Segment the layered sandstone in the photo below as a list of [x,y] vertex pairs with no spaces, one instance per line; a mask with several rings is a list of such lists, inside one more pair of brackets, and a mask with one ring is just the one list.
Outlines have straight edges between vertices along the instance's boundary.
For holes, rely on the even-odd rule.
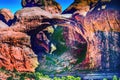
[[53,14],[54,13],[58,13],[56,14],[61,13],[62,9],[61,11],[61,7],[56,1],[52,0],[22,0],[22,6],[25,7],[39,7]]
[[30,47],[31,47],[30,42],[30,37],[25,34],[20,32],[8,31],[2,31],[4,32],[0,32],[0,38],[1,36],[0,43],[0,65],[1,69],[3,67],[7,70],[12,70],[10,71],[16,70],[22,72],[34,72],[36,67],[37,67],[38,63],[37,61],[37,57],[34,53]]
[[[120,20],[120,14],[119,16],[120,11],[118,9],[118,5],[117,5],[115,6],[115,2],[113,1],[109,3],[112,5],[107,4],[106,7],[104,8],[102,8],[103,4],[106,4],[105,0],[100,2],[98,2],[94,9],[93,9],[87,13],[88,14],[84,17],[79,10],[74,11],[71,13],[74,13],[73,16],[75,22],[76,23],[72,22],[72,25],[71,24],[67,26],[70,26],[74,26],[74,30],[76,29],[77,32],[82,35],[82,36],[87,42],[87,46],[86,59],[81,63],[76,66],[76,69],[82,70],[86,69],[90,69],[107,70],[118,70],[120,66],[118,65],[120,64],[118,60],[120,58],[120,54],[119,49],[120,48],[119,43],[119,38],[120,24],[119,26]],[[69,38],[66,38],[67,42],[74,40],[72,33],[71,31],[68,35],[69,35]],[[72,29],[68,28],[68,31]],[[78,38],[76,41],[79,42]],[[76,34],[75,32],[74,37]],[[111,65],[114,64],[116,65]],[[107,2],[109,2],[108,0]],[[117,6],[117,9],[116,7]],[[76,24],[78,25],[75,25]],[[115,57],[112,57],[113,56]]]
[[9,9],[4,9],[6,8],[0,10],[0,20],[2,21],[9,26],[11,26],[14,21],[12,20],[14,20],[14,16]]
[[[52,23],[46,21],[47,18],[48,20],[54,18],[58,18],[54,15],[52,15],[52,14],[37,7],[38,8],[25,8],[22,10],[18,11],[15,15],[17,19],[16,20],[15,24],[9,27],[3,22],[1,21],[0,35],[0,45],[1,43],[0,50],[0,55],[1,53],[0,60],[0,68],[4,67],[6,70],[10,70],[11,71],[16,70],[20,72],[34,72],[36,67],[38,66],[38,58],[35,54],[32,49],[31,42],[31,37],[36,35],[39,31],[41,31],[49,25]],[[45,21],[42,20],[46,19],[45,20]],[[32,14],[35,13],[37,14]],[[42,14],[45,13],[47,14]],[[58,14],[57,16],[59,17]]]
[[[120,53],[120,48],[119,44],[120,34],[120,15],[120,11],[111,7],[111,9],[109,5],[105,6],[108,8],[101,9],[102,5],[106,3],[102,2],[97,2],[93,0],[89,1],[90,0],[75,0],[75,4],[71,5],[72,7],[68,8],[64,13],[64,14],[68,14],[69,12],[73,15],[72,16],[68,18],[62,16],[55,11],[51,12],[52,10],[51,8],[49,11],[48,7],[52,6],[53,8],[53,3],[51,0],[46,2],[46,5],[44,2],[44,5],[40,2],[44,8],[46,10],[40,9],[43,8],[39,5],[37,5],[39,0],[33,0],[35,1],[30,0],[26,1],[27,0],[23,0],[23,7],[27,7],[21,10],[16,12],[15,17],[16,15],[16,20],[14,24],[13,25],[9,27],[2,22],[1,21],[0,36],[0,68],[4,67],[8,70],[12,70],[16,69],[18,71],[26,72],[26,71],[30,72],[34,72],[38,64],[36,55],[34,53],[38,55],[44,55],[44,57],[41,61],[42,64],[40,66],[41,69],[44,69],[49,72],[50,70],[54,70],[55,72],[59,72],[64,70],[66,68],[73,70],[73,71],[78,70],[94,69],[103,70],[109,69],[110,70],[115,70],[119,69],[120,61],[119,63]],[[44,54],[44,52],[49,52],[51,46],[49,45],[50,40],[46,34],[45,35],[45,31],[49,33],[49,29],[45,29],[51,26],[55,28],[57,24],[58,25],[59,25],[62,29],[63,27],[63,33],[60,34],[64,36],[66,43],[60,43],[69,47],[70,49],[62,54],[62,55],[55,57],[57,56]],[[50,61],[50,66],[46,65],[47,61],[49,61]],[[90,11],[91,4],[89,3],[95,4],[94,5]],[[45,57],[50,57],[50,59],[51,60],[46,60],[44,59],[49,59]],[[40,40],[44,40],[43,44]],[[32,1],[33,3],[30,2]],[[29,3],[30,5],[27,4]],[[41,8],[38,7],[40,6]],[[84,54],[84,59],[83,57]]]
[[95,6],[95,4],[99,1],[97,0],[75,0],[67,9],[62,12],[65,14],[67,13],[68,14],[72,13],[71,14],[77,11],[78,12],[81,14],[86,14],[90,9],[90,8]]

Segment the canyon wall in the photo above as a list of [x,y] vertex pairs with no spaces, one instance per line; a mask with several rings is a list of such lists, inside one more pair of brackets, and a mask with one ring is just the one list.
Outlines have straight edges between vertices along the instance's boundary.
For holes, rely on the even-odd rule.
[[[120,56],[120,20],[120,13],[119,6],[115,7],[114,2],[116,0],[109,2],[110,1],[104,2],[105,1],[87,0],[83,1],[81,0],[77,0],[61,14],[61,8],[59,4],[54,1],[50,0],[51,1],[43,0],[44,2],[39,1],[41,0],[22,0],[22,3],[23,9],[20,10],[16,12],[14,16],[8,11],[10,10],[1,10],[0,13],[0,49],[0,68],[4,67],[5,69],[13,71],[14,69],[21,72],[34,72],[37,67],[38,72],[39,71],[43,71],[43,73],[48,74],[53,74],[63,72],[73,72],[77,70],[82,70],[86,71],[87,70],[116,71],[120,69],[120,64],[119,60]],[[68,14],[72,14],[69,17]],[[39,67],[38,63],[40,63]]]

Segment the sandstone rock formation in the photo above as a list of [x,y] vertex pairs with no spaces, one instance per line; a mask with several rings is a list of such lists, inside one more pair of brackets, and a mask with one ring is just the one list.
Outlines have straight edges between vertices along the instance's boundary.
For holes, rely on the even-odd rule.
[[36,67],[37,67],[38,63],[37,60],[37,56],[35,55],[30,47],[31,47],[30,42],[30,37],[23,33],[19,32],[10,31],[8,30],[9,31],[4,31],[0,32],[0,38],[1,36],[0,43],[0,55],[1,53],[0,58],[0,68],[4,67],[7,70],[12,70],[10,71],[16,70],[22,72],[34,72]]
[[[31,47],[30,35],[32,38],[33,34],[34,36],[40,31],[47,27],[51,23],[43,21],[44,18],[47,19],[55,18],[59,15],[54,16],[51,14],[39,8],[26,8],[22,10],[17,12],[15,16],[16,16],[17,20],[15,24],[9,27],[5,27],[8,26],[1,22],[1,23],[5,25],[1,25],[0,32],[0,38],[1,36],[0,42],[1,46],[0,47],[0,55],[1,53],[0,60],[0,65],[1,69],[3,67],[8,70],[13,71],[14,69],[21,72],[34,72],[36,67],[38,66],[38,61],[37,57],[34,53]],[[33,13],[37,13],[35,14],[33,16]],[[45,13],[47,14],[42,14]]]
[[0,21],[0,28],[5,28],[10,27],[2,21]]
[[61,11],[61,6],[54,0],[22,0],[22,3],[21,3],[23,7],[39,7],[51,13],[58,13],[56,14],[61,13],[62,9]]
[[78,13],[85,16],[87,13],[88,12],[94,9],[95,8],[96,8],[99,9],[97,8],[101,9],[106,7],[106,4],[110,3],[108,4],[112,5],[110,4],[115,2],[116,4],[117,0],[116,1],[104,0],[75,0],[67,9],[63,11],[63,14],[72,14],[77,12]]
[[[89,48],[88,47],[89,56],[91,56],[90,60],[91,59],[93,60],[93,64],[94,66],[99,64],[99,67],[111,69],[117,69],[120,63],[115,59],[120,57],[119,53],[120,53],[118,49],[120,48],[118,45],[119,41],[120,24],[119,26],[120,21],[119,18],[120,18],[119,11],[115,10],[101,10],[101,11],[93,13],[88,14],[85,19],[84,22],[85,27],[86,31],[86,37],[88,37],[88,41],[90,41]],[[113,63],[115,64],[114,67],[111,67]],[[115,57],[113,61],[113,58],[111,56],[117,57],[116,58]],[[112,44],[111,42],[112,40]],[[116,63],[117,61],[117,65]],[[117,40],[114,40],[115,39]]]
[[[0,55],[0,67],[4,67],[8,70],[12,70],[16,69],[18,71],[28,71],[33,72],[37,66],[38,64],[36,55],[34,53],[38,55],[45,55],[43,59],[39,62],[42,64],[38,67],[43,70],[50,72],[61,72],[65,70],[66,69],[71,69],[72,71],[79,70],[89,70],[93,69],[104,70],[108,70],[108,69],[112,71],[118,70],[120,68],[120,64],[119,60],[120,56],[120,52],[119,50],[120,48],[119,43],[120,35],[119,30],[120,32],[120,12],[118,9],[111,7],[111,9],[109,5],[106,5],[106,8],[101,8],[104,3],[105,2],[97,2],[96,4],[96,0],[75,0],[75,2],[71,7],[64,11],[64,14],[72,13],[72,17],[66,18],[59,14],[55,14],[59,12],[55,12],[57,11],[52,12],[47,8],[54,5],[52,5],[54,1],[46,1],[49,3],[43,3],[43,4],[40,2],[43,6],[45,10],[41,9],[42,7],[38,4],[39,0],[33,0],[35,1],[30,0],[26,1],[27,0],[23,0],[23,7],[27,7],[21,10],[16,12],[15,17],[16,15],[16,20],[14,24],[10,27],[0,28]],[[42,50],[43,51],[49,52],[50,48],[49,44],[50,40],[46,34],[44,33],[48,31],[49,30],[45,28],[47,28],[51,26],[55,29],[56,25],[57,25],[62,28],[63,28],[63,33],[58,32],[64,36],[66,43],[61,42],[61,44],[65,45],[69,47],[68,51],[64,52],[63,53],[62,55],[58,56],[53,56],[58,53],[54,53],[53,55],[46,54],[43,54]],[[44,43],[33,43],[36,42],[36,36],[40,40],[45,40]],[[1,25],[2,27],[7,26],[1,22],[4,25]],[[41,47],[44,49],[40,50],[40,48]],[[76,3],[80,1],[82,3]],[[36,35],[39,33],[41,35]],[[91,10],[89,9],[92,8]],[[49,61],[51,62],[46,62]]]
[[[75,17],[74,20],[78,25],[75,25],[77,29],[75,30],[80,34],[81,34],[83,38],[87,41],[87,48],[86,59],[81,63],[76,66],[76,69],[80,69],[78,70],[85,69],[90,69],[107,70],[118,70],[120,66],[119,66],[120,64],[118,60],[118,59],[120,56],[119,48],[120,48],[118,45],[119,45],[119,34],[120,28],[119,26],[120,20],[119,20],[120,18],[118,5],[116,9],[114,2],[115,4],[114,0],[111,4],[111,7],[108,3],[106,6],[106,8],[100,8],[103,4],[107,3],[101,0],[101,2],[98,2],[94,9],[91,10],[85,17],[81,16],[81,11],[80,11],[76,9],[75,13],[73,10],[73,17]],[[67,39],[67,42],[69,42],[73,39],[72,36],[71,31],[70,34],[69,38],[65,38]],[[82,28],[85,34],[81,33],[81,27],[82,25]],[[70,12],[65,11],[64,14]],[[80,40],[76,39],[77,42],[80,42],[78,41]],[[69,27],[67,31],[69,31],[70,28]],[[113,55],[114,57],[114,58],[112,57]],[[111,65],[114,64],[116,65]],[[71,23],[73,24],[75,23]],[[72,26],[74,25],[70,25]],[[81,26],[79,27],[77,26]],[[75,34],[74,35],[75,37]],[[116,39],[118,40],[115,40]],[[112,42],[114,43],[111,43]]]
[[67,14],[65,13],[70,14],[71,12],[71,14],[77,11],[78,12],[81,14],[85,14],[89,11],[91,7],[94,7],[98,0],[75,0],[67,9],[63,11],[63,15],[64,13]]
[[0,20],[7,24],[8,26],[12,25],[12,24],[14,21],[14,16],[11,12],[10,10],[6,9],[1,9],[0,12]]

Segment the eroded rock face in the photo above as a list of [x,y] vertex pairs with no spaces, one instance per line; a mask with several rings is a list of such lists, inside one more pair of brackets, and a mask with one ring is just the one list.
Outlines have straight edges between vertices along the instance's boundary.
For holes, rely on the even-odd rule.
[[[91,63],[92,61],[94,62],[90,64],[94,67],[92,68],[94,68],[98,67],[103,69],[119,69],[118,67],[120,63],[116,60],[120,57],[119,47],[120,48],[118,45],[119,45],[119,36],[120,38],[119,33],[120,31],[119,26],[120,20],[119,20],[120,18],[119,11],[115,10],[103,10],[93,13],[91,13],[87,15],[84,21],[86,32],[86,37],[88,37],[89,44],[88,51],[89,57],[90,55]],[[112,64],[113,62],[117,62],[117,64],[114,63],[114,68],[113,68]],[[114,59],[110,56],[113,56],[114,54]]]
[[[119,25],[120,21],[120,13],[117,7],[117,10],[116,7],[113,7],[114,3],[112,5],[111,4],[112,8],[108,3],[105,8],[100,8],[106,2],[100,2],[99,5],[94,8],[94,10],[90,11],[85,17],[81,16],[80,11],[76,12],[78,13],[74,13],[75,17],[74,21],[78,24],[76,27],[82,25],[82,28],[85,34],[81,33],[81,27],[77,28],[77,29],[74,27],[78,33],[82,35],[82,37],[86,40],[88,45],[87,48],[86,59],[83,60],[83,62],[75,66],[77,67],[73,68],[76,70],[94,69],[103,70],[112,70],[116,71],[120,68],[120,64],[118,60],[120,57],[119,47],[120,48],[118,45],[119,45],[119,35],[120,29]],[[67,42],[72,41],[69,38],[65,38],[70,40],[67,41]],[[99,8],[101,9],[99,11],[98,7]],[[115,63],[116,61],[117,63],[117,64]],[[70,29],[69,27],[68,30]],[[79,41],[78,38],[77,40]],[[116,65],[111,65],[114,64]],[[75,23],[71,23],[73,24]],[[72,26],[74,25],[70,25]],[[75,37],[75,34],[74,35]],[[112,57],[113,56],[115,57]]]
[[86,15],[86,14],[90,9],[90,8],[95,6],[95,4],[99,1],[97,0],[75,0],[67,9],[63,11],[63,14],[72,14],[77,11],[78,12],[82,15]]
[[25,7],[39,7],[51,13],[55,13],[53,14],[58,13],[56,14],[61,13],[62,9],[61,11],[61,7],[56,1],[52,0],[22,0],[22,6]]
[[[61,15],[51,14],[53,12],[47,11],[46,11],[38,7],[28,8],[24,8],[16,13],[15,15],[17,19],[16,23],[9,28],[2,28],[0,29],[1,33],[0,38],[1,36],[1,44],[0,48],[1,54],[1,65],[0,67],[4,67],[8,70],[13,70],[14,68],[19,71],[32,71],[36,68],[37,62],[37,61],[33,52],[34,50],[34,53],[42,55],[42,52],[38,49],[42,49],[39,47],[42,47],[45,51],[49,53],[51,46],[48,45],[50,41],[50,38],[46,35],[46,31],[50,31],[50,29],[45,29],[51,26],[56,30],[57,30],[56,26],[54,25],[60,25],[57,32],[55,33],[57,34],[54,39],[58,38],[59,42],[54,45],[58,45],[61,47],[55,50],[60,50],[60,48],[64,49],[67,47],[66,46],[70,48],[66,50],[61,53],[63,54],[57,55],[57,52],[56,52],[52,54],[43,54],[42,58],[39,62],[42,64],[39,66],[39,70],[43,70],[44,72],[48,72],[51,74],[59,73],[63,71],[68,71],[65,69],[67,69],[74,72],[76,70],[89,70],[93,69],[104,70],[104,69],[115,70],[119,69],[120,65],[119,61],[120,55],[119,48],[120,48],[119,44],[119,40],[120,34],[119,35],[120,27],[119,29],[120,18],[119,11],[115,9],[115,10],[108,8],[110,9],[100,9],[100,11],[97,7],[90,11],[89,10],[89,4],[85,1],[80,1],[83,3],[77,4],[79,6],[74,8],[76,8],[76,11],[71,13],[74,14],[69,18],[62,17]],[[87,6],[87,10],[84,8],[81,6]],[[89,11],[90,12],[86,15],[82,14],[85,13]],[[36,43],[36,38],[39,42],[34,44],[35,41]],[[53,2],[49,1],[48,1],[50,5]],[[9,56],[6,60],[6,55]],[[40,41],[45,40],[44,43]],[[9,64],[12,68],[11,68],[7,65]],[[27,1],[31,3],[31,0]],[[58,30],[62,30],[63,28],[63,32]],[[84,10],[82,11],[79,10]],[[32,44],[32,49],[31,47]],[[13,54],[15,53],[16,55]],[[84,59],[83,57],[84,54]],[[114,65],[111,64],[116,64]]]
[[0,12],[0,20],[2,21],[9,26],[13,25],[11,24],[14,23],[15,19],[14,20],[14,15],[12,14],[10,10],[6,9],[1,9]]
[[[119,49],[120,47],[118,46],[119,44],[119,26],[120,21],[119,10],[114,9],[114,10],[109,8],[109,9],[93,11],[87,14],[87,16],[82,19],[79,15],[76,15],[76,20],[81,23],[82,23],[83,28],[85,29],[84,32],[86,34],[82,34],[80,33],[85,39],[86,41],[87,39],[88,46],[87,50],[86,59],[81,63],[76,66],[76,69],[90,69],[107,70],[118,70],[120,66],[118,60],[120,57],[119,53],[120,55]],[[110,56],[114,56],[114,58],[112,57]],[[117,64],[115,63],[113,62],[117,62]],[[114,66],[111,64],[115,64]]]
[[[50,52],[48,53],[55,51],[50,47],[54,45],[50,42],[49,37],[50,33],[51,35],[51,30],[54,30],[52,24],[54,24],[58,18],[59,22],[60,21],[61,15],[56,14],[52,14],[38,7],[35,7],[31,8],[25,8],[19,11],[15,14],[17,18],[18,22],[15,23],[19,25],[17,26],[10,27],[14,29],[14,31],[18,30],[19,29],[20,31],[28,33],[31,37],[31,40],[32,48],[36,54],[40,55],[44,53],[42,52],[48,52],[46,53]],[[39,38],[40,36],[44,38],[41,39]],[[35,13],[37,14],[32,14]],[[25,26],[27,27],[24,27]]]
[[0,38],[1,36],[0,43],[0,68],[4,67],[6,70],[10,70],[11,71],[16,70],[20,72],[34,72],[36,67],[37,67],[38,63],[37,61],[37,57],[34,53],[30,47],[31,47],[30,42],[30,37],[25,34],[20,32],[8,31],[2,31],[4,32],[0,32]]
[[[38,68],[49,72],[50,72],[54,71],[59,72],[63,70],[67,67],[70,67],[78,62],[78,64],[73,67],[72,68],[73,72],[75,70],[96,69],[103,69],[101,70],[108,69],[114,69],[114,70],[118,69],[119,65],[118,58],[119,58],[119,46],[117,45],[119,42],[119,20],[119,11],[106,9],[107,10],[100,10],[96,12],[93,11],[87,14],[85,17],[78,12],[77,14],[77,12],[73,14],[72,18],[69,19],[71,20],[66,21],[64,26],[61,26],[64,28],[63,32],[66,42],[66,43],[68,46],[72,46],[71,49],[71,51],[68,51],[62,54],[62,55],[58,57],[52,56],[54,55],[49,56],[49,54],[44,54],[47,56],[42,60],[40,62],[42,65]],[[55,64],[60,60],[64,60],[64,63],[62,62],[59,63],[63,66],[58,65],[57,67],[54,65],[50,65],[49,68],[51,69],[46,70],[46,68],[48,68],[47,63],[52,63],[52,61],[50,62],[45,59],[50,59],[48,58],[52,58],[54,64],[55,63]],[[83,59],[79,62],[75,59],[79,58],[83,58],[81,56],[82,52],[85,52],[82,54],[86,54],[84,59]],[[30,19],[28,18],[32,18],[33,19],[33,23],[36,18],[33,18],[34,15],[30,14],[33,15],[27,18],[26,17],[26,21]],[[111,40],[117,39],[118,42],[116,44],[116,40],[113,44],[111,44]],[[118,50],[115,50],[110,46],[113,45]],[[112,63],[115,63],[113,62],[118,62],[118,63],[113,66]],[[24,21],[26,16],[25,15],[24,14],[23,18]],[[48,17],[43,18],[50,18],[52,19],[54,17],[49,17],[46,15]],[[78,49],[78,45],[80,45],[83,47],[79,48]],[[22,23],[26,25],[25,21]],[[115,57],[114,58],[112,57],[111,56],[111,55]],[[21,13],[22,16],[24,13]],[[116,37],[112,36],[115,35],[116,35]],[[57,18],[59,19],[58,16]],[[59,20],[58,22],[60,23]],[[105,52],[102,51],[104,50]],[[49,21],[49,19],[47,20]],[[49,23],[51,22],[47,22]],[[48,24],[50,25],[52,24]],[[26,30],[28,30],[27,28]],[[117,54],[118,56],[116,56]],[[29,24],[29,21],[28,22]],[[103,48],[100,48],[101,47]],[[85,49],[86,48],[88,49]],[[106,49],[108,50],[105,50]],[[55,62],[54,61],[55,59]]]
[[[49,19],[53,18],[53,15],[48,12],[45,11],[39,8],[25,8],[22,10],[17,12],[15,16],[16,16],[17,20],[15,24],[10,27],[2,28],[0,30],[1,31],[0,35],[1,39],[0,38],[1,46],[0,51],[1,55],[0,62],[0,68],[5,67],[5,69],[12,71],[15,69],[16,70],[22,72],[34,72],[36,67],[38,66],[38,61],[37,57],[34,53],[31,47],[31,41],[30,37],[34,36],[40,31],[47,27],[51,23],[44,21],[42,22],[43,19]],[[5,57],[8,56],[8,59]],[[37,14],[32,14],[35,13]],[[47,14],[42,14],[45,13]],[[3,27],[2,24],[1,26]]]
[[[109,8],[111,8],[111,5],[115,4],[114,6],[117,4],[117,6],[118,6],[117,1],[118,0],[112,1],[114,0],[110,1],[112,0],[75,0],[67,9],[63,11],[63,14],[72,14],[77,12],[78,13],[81,15],[85,16],[87,13],[88,12],[92,11],[92,10],[97,8],[98,9],[105,9],[107,4],[108,6],[109,4]],[[113,7],[115,8],[119,8],[117,7]]]

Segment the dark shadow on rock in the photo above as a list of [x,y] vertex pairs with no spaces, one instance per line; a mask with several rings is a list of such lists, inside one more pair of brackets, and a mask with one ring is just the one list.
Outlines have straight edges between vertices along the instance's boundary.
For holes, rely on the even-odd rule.
[[0,14],[0,20],[1,20],[9,26],[10,26],[15,23],[17,18],[16,17],[15,15],[14,18],[7,21],[6,20],[4,16],[5,15]]

